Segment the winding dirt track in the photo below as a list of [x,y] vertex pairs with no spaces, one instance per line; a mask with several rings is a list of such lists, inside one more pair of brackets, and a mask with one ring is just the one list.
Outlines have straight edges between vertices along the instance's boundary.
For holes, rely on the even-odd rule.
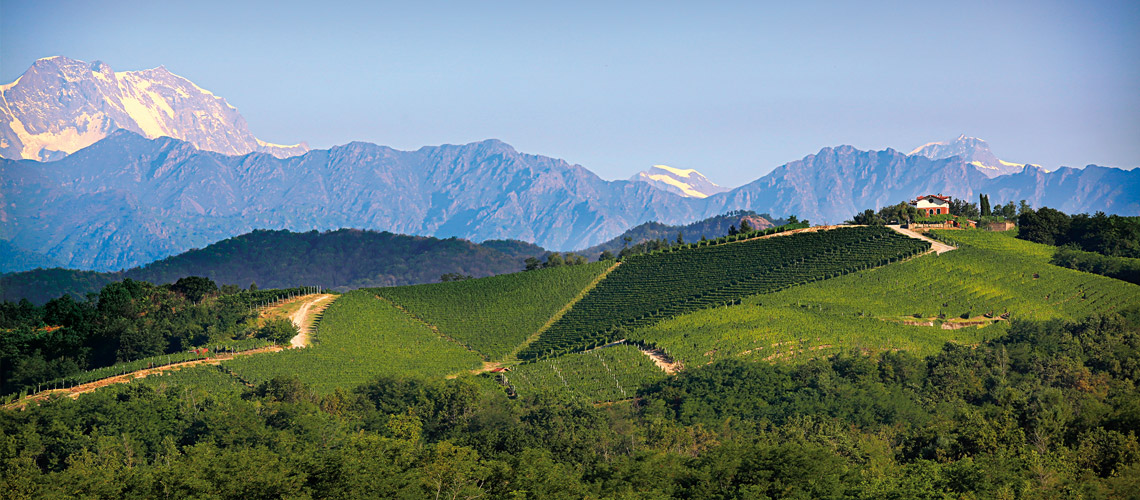
[[929,242],[932,245],[931,250],[940,255],[940,254],[957,249],[956,247],[940,242],[908,229],[904,229],[897,225],[888,225],[887,227],[906,236],[907,236]]
[[315,323],[315,316],[324,311],[336,297],[336,295],[328,294],[318,294],[309,299],[295,312],[290,317],[290,319],[298,329],[299,333],[291,341],[291,348],[300,348],[307,347],[310,343],[309,336],[312,332],[313,327]]

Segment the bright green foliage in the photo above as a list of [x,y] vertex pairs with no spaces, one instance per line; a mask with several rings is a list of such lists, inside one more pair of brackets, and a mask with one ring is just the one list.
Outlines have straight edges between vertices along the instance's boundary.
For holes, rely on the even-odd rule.
[[[943,342],[972,343],[1004,334],[1008,324],[1000,318],[1007,312],[1011,318],[1076,320],[1091,314],[1118,311],[1140,304],[1140,287],[1124,282],[1049,265],[1053,248],[1016,239],[1012,233],[967,230],[939,232],[935,235],[960,247],[942,255],[932,254],[904,262],[745,299],[741,305],[695,312],[634,331],[629,337],[659,345],[670,355],[690,365],[728,357],[743,356],[777,359],[802,359],[856,347],[874,350],[904,349],[923,354],[935,352]],[[942,329],[965,319],[985,328]],[[903,321],[934,326],[904,325]]]
[[589,402],[614,401],[632,398],[640,388],[664,379],[667,375],[633,345],[623,344],[521,365],[502,375],[513,390],[520,396],[552,392]]
[[666,318],[706,308],[735,303],[749,295],[770,292],[796,285],[830,278],[914,256],[928,249],[928,243],[901,235],[884,227],[858,227],[753,240],[687,249],[676,247],[670,251],[632,257],[626,260],[563,317],[518,356],[523,359],[554,355],[599,345],[620,338],[624,333],[622,329],[646,326]]
[[314,346],[302,349],[293,349],[236,359],[224,364],[246,382],[257,384],[279,375],[295,375],[320,393],[328,393],[337,388],[352,388],[379,375],[434,377],[474,368],[480,365],[480,356],[444,338],[423,324],[367,291],[354,291],[338,298],[329,307],[318,324]]
[[935,327],[917,327],[822,307],[818,304],[762,305],[756,302],[769,296],[762,295],[752,299],[746,299],[744,304],[703,310],[675,317],[632,332],[628,338],[656,344],[670,356],[690,366],[702,365],[715,360],[738,357],[775,362],[800,362],[849,350],[853,348],[876,351],[901,349],[917,353],[935,353],[947,342],[972,343],[1004,333],[1008,323],[1001,321],[984,329],[972,328],[945,330]]
[[600,262],[583,265],[558,267],[471,280],[390,288],[373,289],[372,291],[398,304],[409,312],[440,329],[440,331],[492,359],[503,357],[535,332],[560,309],[608,267],[613,262]]

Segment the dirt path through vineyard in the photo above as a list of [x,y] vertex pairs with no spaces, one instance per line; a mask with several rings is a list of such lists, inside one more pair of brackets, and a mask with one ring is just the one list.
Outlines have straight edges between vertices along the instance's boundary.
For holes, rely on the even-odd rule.
[[910,230],[904,229],[897,225],[888,225],[887,227],[897,232],[906,236],[922,240],[931,243],[931,250],[940,255],[940,254],[954,250],[958,247],[956,247],[940,242]]
[[21,409],[30,403],[44,400],[53,394],[65,395],[74,399],[81,395],[106,386],[128,382],[162,372],[176,370],[193,366],[206,364],[215,365],[238,356],[244,356],[279,351],[284,348],[280,346],[274,345],[232,354],[215,355],[203,358],[151,368],[143,369],[112,377],[106,378],[64,389],[55,389],[45,390],[2,407],[4,410]]
[[291,315],[290,319],[298,329],[299,333],[291,341],[291,348],[300,348],[307,347],[310,343],[309,337],[315,324],[316,316],[324,311],[332,302],[338,296],[331,294],[314,294],[303,303],[298,310]]

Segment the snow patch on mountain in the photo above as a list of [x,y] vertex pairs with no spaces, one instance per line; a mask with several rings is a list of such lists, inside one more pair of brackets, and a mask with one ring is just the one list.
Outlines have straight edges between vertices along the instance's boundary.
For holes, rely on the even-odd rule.
[[654,165],[650,170],[640,172],[632,177],[631,181],[645,182],[660,189],[691,198],[703,198],[729,190],[710,181],[703,175],[694,169],[679,169],[665,165]]
[[169,137],[185,140],[200,149],[231,155],[242,155],[256,151],[283,158],[304,154],[309,148],[306,144],[285,145],[264,141],[253,136],[237,109],[220,97],[169,71],[163,66],[147,70],[115,72],[106,64],[99,61],[88,63],[60,56],[38,59],[26,72],[11,83],[0,85],[0,157],[47,161],[89,146],[119,129],[131,130],[148,138]]
[[965,136],[964,134],[952,141],[927,143],[911,151],[908,156],[918,155],[936,160],[958,156],[990,178],[1021,172],[1026,165],[1001,160],[994,155],[985,141],[977,138]]

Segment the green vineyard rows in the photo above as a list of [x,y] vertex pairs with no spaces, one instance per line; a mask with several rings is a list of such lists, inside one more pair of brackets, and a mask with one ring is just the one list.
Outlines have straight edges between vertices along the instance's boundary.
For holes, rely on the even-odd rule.
[[67,388],[144,369],[208,358],[218,353],[231,352],[242,352],[272,345],[263,339],[252,338],[241,340],[232,340],[206,346],[204,351],[186,351],[149,357],[127,362],[123,362],[74,374],[70,376],[52,380],[41,384],[41,389],[56,389]]
[[588,352],[571,354],[518,366],[500,376],[519,396],[555,392],[588,402],[617,401],[634,397],[639,388],[665,378],[666,374],[634,346],[626,344],[596,349]]
[[225,367],[244,380],[256,384],[280,375],[295,375],[318,392],[327,393],[338,387],[349,388],[365,383],[379,375],[436,377],[481,366],[480,356],[444,338],[423,324],[367,291],[354,291],[337,298],[325,311],[318,325],[313,346],[236,359],[223,363]]
[[239,380],[220,369],[215,365],[198,365],[185,368],[160,372],[132,382],[136,384],[163,389],[179,388],[179,390],[199,390],[208,393],[214,397],[224,397],[235,398],[240,396],[247,388]]
[[666,318],[710,307],[737,303],[744,297],[838,276],[883,265],[922,253],[929,248],[929,243],[904,236],[882,227],[854,227],[776,237],[635,256],[627,259],[538,339],[519,354],[519,359],[533,359],[580,350],[615,340],[625,333],[621,330],[646,326]]
[[590,264],[560,267],[461,281],[387,288],[371,289],[375,293],[392,301],[420,319],[437,327],[443,333],[461,342],[491,359],[498,359],[510,352],[544,324],[552,316],[613,262],[598,262]]
[[[1096,275],[1078,272],[1048,264],[1053,248],[1016,239],[1009,233],[978,231],[944,231],[938,236],[960,248],[941,255],[930,255],[833,279],[746,298],[742,304],[685,314],[632,332],[630,338],[654,343],[682,362],[697,364],[726,357],[744,356],[777,359],[802,358],[853,348],[909,350],[921,355],[935,352],[947,341],[971,343],[1003,334],[1009,324],[1000,317],[1008,312],[1010,318],[1078,320],[1091,314],[1106,313],[1140,305],[1140,286]],[[956,322],[982,326],[949,330],[941,325],[954,326]]]

